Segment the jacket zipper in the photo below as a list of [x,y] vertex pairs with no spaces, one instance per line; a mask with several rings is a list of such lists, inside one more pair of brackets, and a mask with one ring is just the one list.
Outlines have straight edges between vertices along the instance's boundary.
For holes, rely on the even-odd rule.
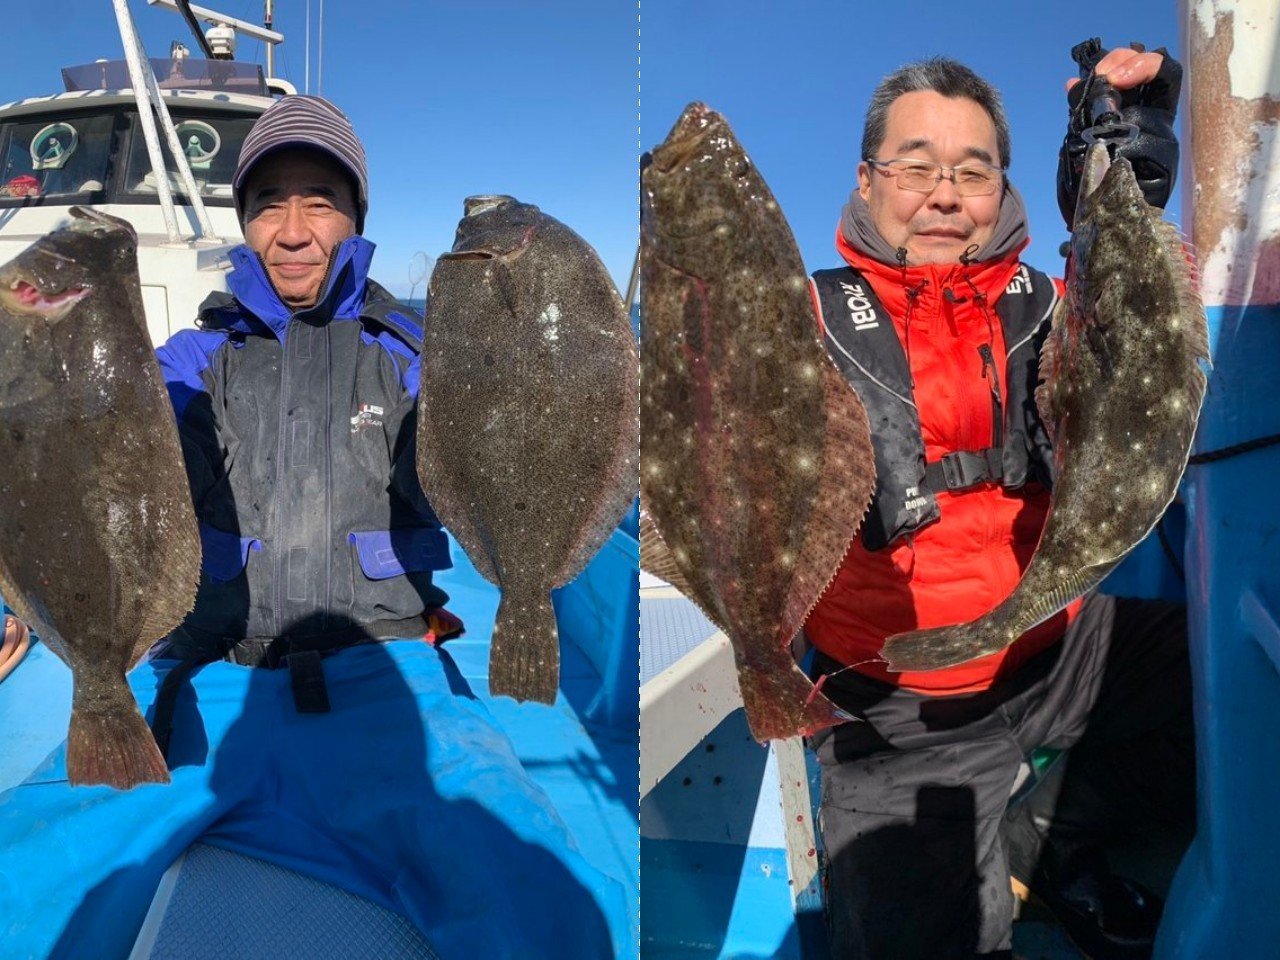
[[[278,421],[276,480],[273,496],[275,500],[274,521],[274,541],[278,553],[274,588],[275,598],[273,617],[275,635],[280,636],[282,632],[281,609],[288,576],[288,550],[281,551],[283,523],[281,516],[281,490],[283,486],[285,466],[285,438],[287,423],[286,411],[288,404],[288,374],[289,356],[287,338],[281,339],[280,398]],[[330,251],[325,274],[322,280],[317,306],[326,294],[340,244],[336,244]],[[267,281],[280,303],[284,301],[271,278],[264,259],[260,253],[254,251]],[[289,325],[304,311],[293,311],[285,323],[286,333]],[[326,516],[331,510],[331,487],[326,492]]]
[[1003,448],[1003,407],[1000,380],[990,344],[984,344],[978,347],[978,351],[983,363],[983,378],[988,380],[992,399],[992,447]]

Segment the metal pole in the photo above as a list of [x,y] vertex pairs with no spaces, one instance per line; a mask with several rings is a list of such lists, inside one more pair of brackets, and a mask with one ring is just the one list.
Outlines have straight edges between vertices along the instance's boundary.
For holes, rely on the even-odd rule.
[[319,0],[317,46],[317,75],[316,96],[322,95],[323,63],[323,43],[324,21],[324,0]]
[[304,56],[305,61],[304,72],[304,93],[310,94],[310,74],[311,52],[310,48],[311,34],[311,20],[310,15],[311,5],[310,0],[306,0],[305,16],[306,22],[306,32]]
[[180,239],[172,191],[170,186],[156,129],[155,118],[148,102],[148,75],[154,83],[149,64],[144,65],[140,41],[137,36],[127,5],[127,0],[112,0],[123,45],[144,137],[169,240],[174,243]]
[[190,0],[175,0],[175,5],[185,19],[206,59],[213,59],[213,54],[207,39],[196,18],[190,4]]
[[[1178,870],[1154,952],[1160,960],[1274,956],[1280,937],[1280,912],[1275,908],[1280,841],[1273,810],[1280,795],[1280,742],[1273,733],[1280,710],[1280,566],[1274,561],[1280,537],[1280,504],[1264,492],[1280,467],[1280,445],[1273,444],[1189,467],[1185,499],[1188,505],[1187,593],[1197,752],[1197,835]],[[1220,451],[1280,434],[1280,406],[1273,401],[1280,378],[1280,22],[1280,0],[1180,0],[1185,65],[1190,69],[1183,175],[1183,207],[1199,257],[1201,292],[1209,324],[1213,369],[1196,441],[1197,453]]]
[[[185,153],[176,133],[176,129],[152,71],[147,68],[145,76],[150,99],[160,118],[160,126],[163,130],[171,153],[174,159],[175,168],[185,188],[200,229],[200,238],[213,242],[220,241],[214,231],[201,195]],[[167,186],[167,173],[164,177]]]
[[[274,77],[274,44],[267,42],[265,52],[266,70],[266,74],[268,78]],[[273,0],[265,0],[264,27],[268,30],[273,30]]]
[[632,309],[635,304],[637,295],[640,277],[640,249],[638,246],[628,284],[625,298],[625,302],[628,312]]

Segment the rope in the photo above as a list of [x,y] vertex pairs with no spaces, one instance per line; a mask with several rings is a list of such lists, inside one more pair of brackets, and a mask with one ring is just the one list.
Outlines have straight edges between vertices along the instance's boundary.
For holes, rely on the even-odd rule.
[[1280,443],[1280,434],[1273,434],[1216,450],[1191,456],[1188,461],[1188,465],[1200,465],[1214,462],[1268,447]]
[[1157,532],[1159,540],[1167,558],[1180,580],[1185,582],[1186,578],[1184,568],[1179,561],[1166,532],[1163,517],[1157,523]]

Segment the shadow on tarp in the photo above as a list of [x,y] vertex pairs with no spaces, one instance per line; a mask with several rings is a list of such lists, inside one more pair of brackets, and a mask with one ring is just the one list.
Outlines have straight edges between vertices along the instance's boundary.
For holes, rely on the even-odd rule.
[[[446,656],[418,641],[360,645],[323,660],[332,711],[300,715],[293,705],[287,670],[250,669],[221,662],[203,667],[181,693],[170,752],[173,782],[124,791],[66,785],[63,749],[30,781],[0,798],[0,896],[23,909],[8,915],[0,956],[127,957],[164,870],[196,839],[287,867],[358,894],[409,918],[443,957],[610,957],[620,952],[605,914],[626,915],[617,883],[591,870],[572,849],[559,819],[521,769],[510,747]],[[173,661],[154,661],[137,669],[131,679],[145,711]]]

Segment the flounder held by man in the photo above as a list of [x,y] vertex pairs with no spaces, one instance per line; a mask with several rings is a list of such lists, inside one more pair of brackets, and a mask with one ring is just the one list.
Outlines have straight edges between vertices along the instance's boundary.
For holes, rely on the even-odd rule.
[[814,732],[848,718],[816,690],[791,657],[791,642],[850,546],[873,494],[874,464],[867,417],[860,400],[825,354],[799,249],[777,202],[722,116],[697,102],[688,107],[642,174],[642,433],[641,484],[646,510],[665,549],[642,543],[642,555],[662,558],[663,569],[731,640],[737,662],[739,683],[753,735],[760,741]]
[[1041,356],[1038,408],[1054,443],[1055,478],[1048,517],[1037,549],[1012,594],[988,615],[968,624],[896,635],[888,639],[882,651],[892,670],[928,670],[950,666],[999,651],[1097,585],[1154,527],[1174,497],[1188,459],[1207,382],[1202,364],[1209,356],[1206,318],[1194,287],[1188,253],[1176,229],[1146,202],[1127,159],[1111,162],[1104,144],[1090,147],[1076,212],[1065,298],[1057,307]]
[[66,763],[69,782],[128,788],[143,782],[169,782],[167,767],[123,677],[154,642],[176,628],[193,606],[201,562],[201,547],[175,421],[145,323],[139,284],[134,231],[125,221],[73,206],[71,224],[42,238],[0,270],[0,591],[49,648],[72,668],[73,694]]
[[503,590],[490,650],[490,692],[552,703],[558,690],[559,639],[549,591],[575,578],[603,544],[635,499],[638,485],[638,359],[635,338],[622,299],[595,251],[568,227],[534,207],[507,196],[468,197],[452,251],[440,257],[429,284],[418,410],[417,469],[427,499],[482,575]]

